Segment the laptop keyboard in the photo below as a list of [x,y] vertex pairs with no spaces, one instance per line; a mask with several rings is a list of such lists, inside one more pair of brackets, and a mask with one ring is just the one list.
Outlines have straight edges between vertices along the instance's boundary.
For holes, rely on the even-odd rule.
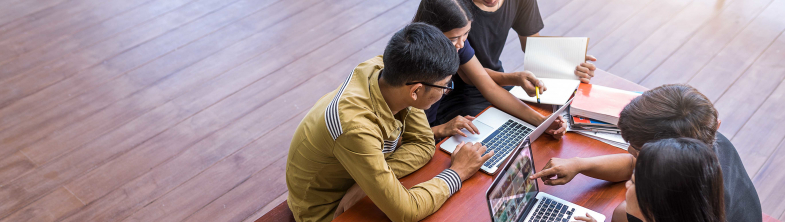
[[485,153],[487,153],[494,149],[494,156],[484,163],[483,166],[491,168],[500,162],[503,161],[507,154],[517,147],[521,141],[523,141],[528,134],[532,132],[532,129],[512,120],[509,120],[483,140],[481,144],[488,148]]
[[540,200],[541,204],[537,208],[528,221],[531,222],[567,222],[572,216],[576,209],[544,197]]

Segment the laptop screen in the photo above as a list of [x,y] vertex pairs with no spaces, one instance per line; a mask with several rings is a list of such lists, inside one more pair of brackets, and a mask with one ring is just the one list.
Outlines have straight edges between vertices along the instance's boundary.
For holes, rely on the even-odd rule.
[[537,195],[538,188],[536,180],[528,179],[530,175],[534,173],[534,167],[531,156],[530,144],[527,139],[521,146],[516,155],[510,160],[511,164],[499,173],[494,185],[488,194],[489,203],[494,221],[516,221],[521,217],[525,217],[525,210],[528,202]]

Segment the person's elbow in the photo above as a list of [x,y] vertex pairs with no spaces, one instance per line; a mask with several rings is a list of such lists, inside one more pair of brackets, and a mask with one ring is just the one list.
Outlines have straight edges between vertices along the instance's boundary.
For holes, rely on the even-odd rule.
[[414,207],[408,206],[403,206],[399,205],[399,207],[398,205],[392,214],[394,215],[386,215],[390,218],[389,219],[395,222],[402,222],[417,221],[421,220],[425,217],[419,213],[422,213]]

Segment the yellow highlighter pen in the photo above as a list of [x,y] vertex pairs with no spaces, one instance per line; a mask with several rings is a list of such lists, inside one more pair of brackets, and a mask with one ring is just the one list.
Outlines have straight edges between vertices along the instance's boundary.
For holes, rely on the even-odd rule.
[[537,103],[540,104],[539,91],[539,87],[537,86],[535,86],[535,94],[537,99]]

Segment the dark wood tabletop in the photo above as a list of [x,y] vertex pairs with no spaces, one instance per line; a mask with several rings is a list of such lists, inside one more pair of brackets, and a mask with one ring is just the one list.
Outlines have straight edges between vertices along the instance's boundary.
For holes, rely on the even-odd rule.
[[[625,199],[625,183],[614,183],[578,175],[569,184],[558,186],[546,186],[538,179],[540,191],[544,192],[604,214],[609,222],[615,207]],[[485,197],[486,192],[495,177],[479,171],[474,176],[463,182],[462,188],[446,201],[438,211],[423,220],[426,221],[469,221],[478,222],[491,220]],[[548,135],[543,135],[532,143],[533,158],[537,172],[541,169],[551,157],[561,158],[584,157],[589,157],[609,154],[626,153],[626,151],[587,137],[574,133],[569,132],[561,139],[557,140]],[[450,155],[442,150],[437,150],[432,160],[419,170],[401,179],[402,184],[408,188],[420,183],[431,179],[445,169],[451,167]],[[336,219],[335,221],[389,221],[385,214],[373,204],[370,199],[366,197]],[[592,84],[600,85],[632,91],[646,91],[646,88],[599,69],[592,80]],[[537,111],[546,115],[552,112],[550,106],[530,104]]]

